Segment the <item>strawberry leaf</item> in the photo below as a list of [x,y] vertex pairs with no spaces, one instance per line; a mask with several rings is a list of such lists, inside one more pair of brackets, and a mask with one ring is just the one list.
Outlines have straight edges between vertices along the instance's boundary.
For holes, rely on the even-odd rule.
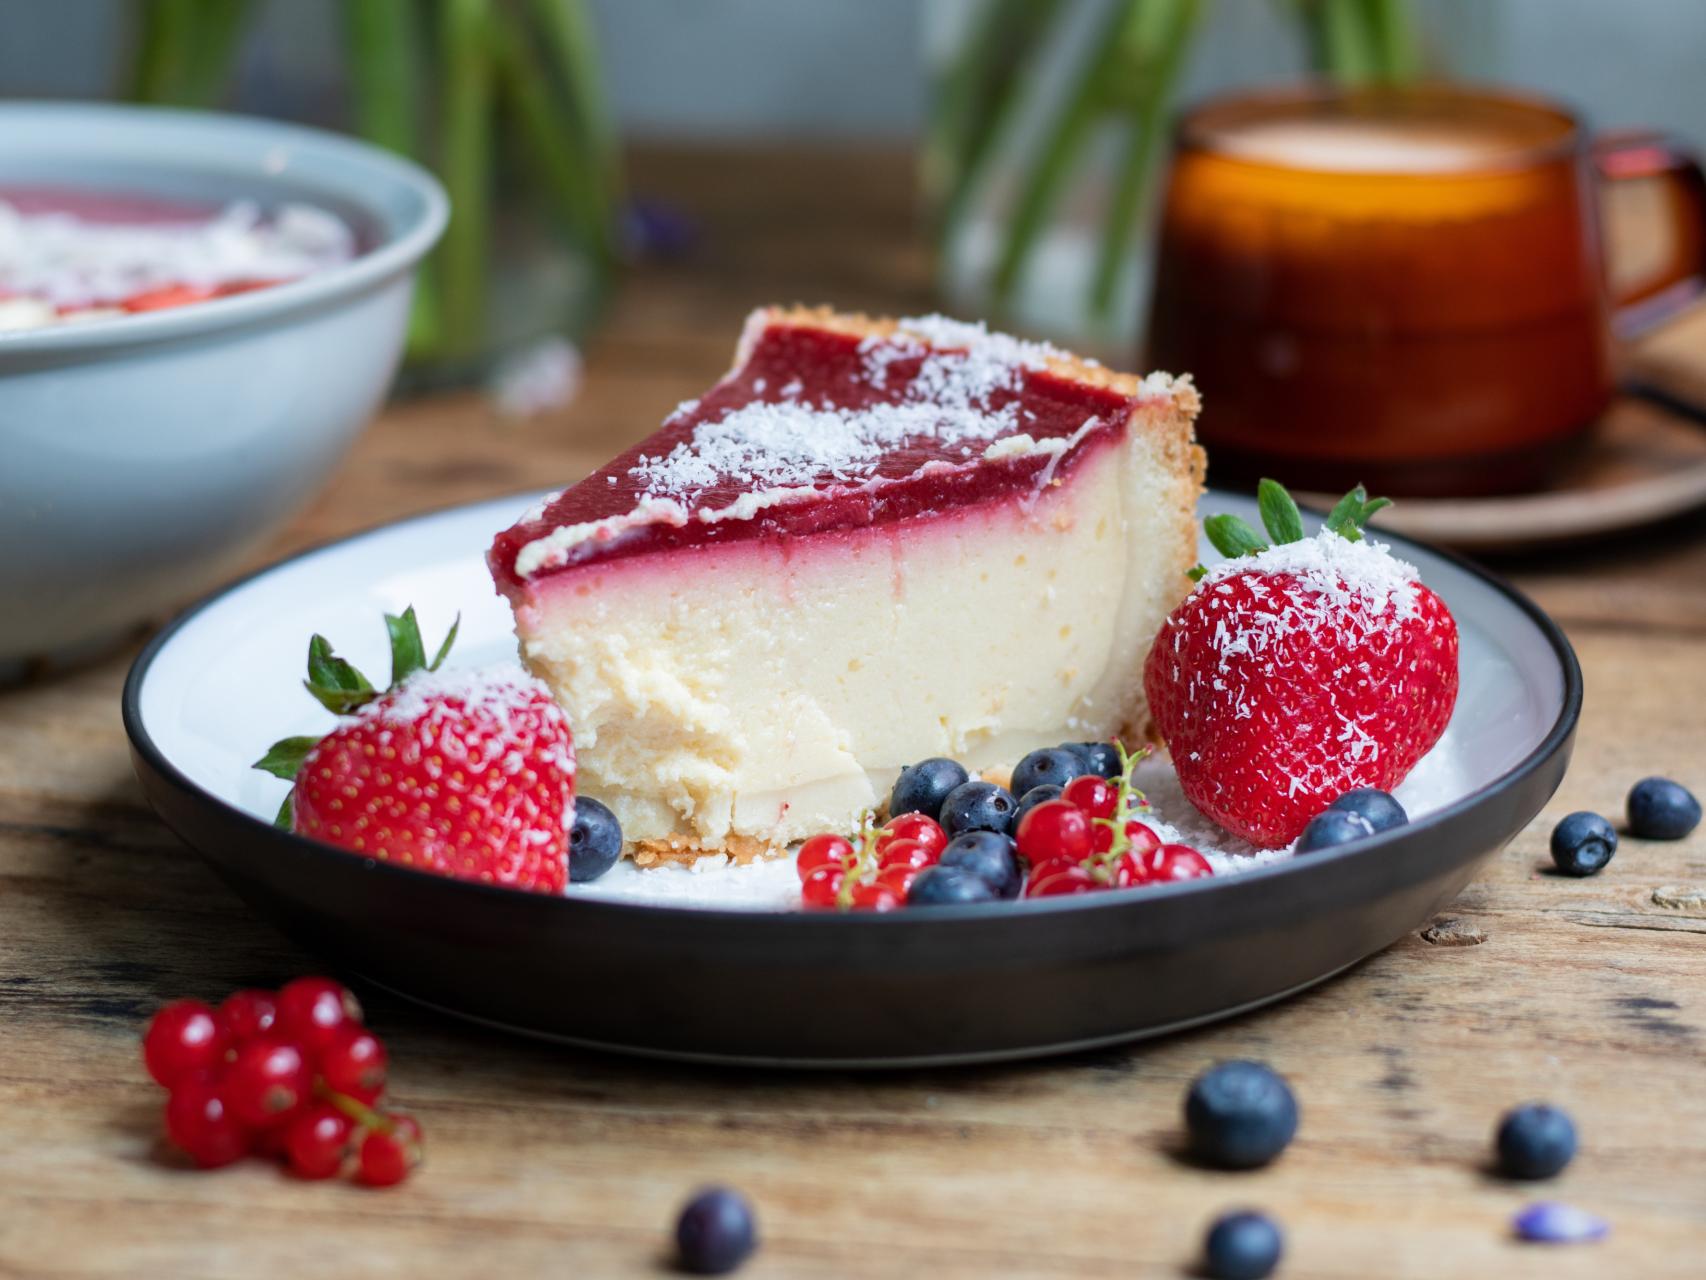
[[1186,571],[1188,577],[1192,582],[1197,582],[1207,576],[1208,571],[1205,566],[1199,564]]
[[412,604],[400,616],[384,615],[390,641],[392,666],[389,688],[395,690],[413,673],[426,667],[426,658],[417,618]]
[[293,826],[293,801],[294,789],[289,793],[287,793],[275,818],[273,824],[277,828],[285,830],[291,830]]
[[1260,481],[1257,492],[1259,512],[1264,525],[1275,546],[1301,541],[1305,535],[1299,508],[1286,489],[1276,481],[1264,478]]
[[1265,550],[1267,546],[1250,526],[1239,517],[1229,514],[1218,514],[1205,518],[1204,529],[1211,544],[1226,557],[1235,558]]
[[1393,504],[1386,498],[1368,499],[1365,487],[1359,484],[1348,493],[1335,505],[1324,524],[1326,529],[1352,542],[1361,541],[1364,527],[1375,513]]
[[437,671],[448,655],[459,632],[460,618],[458,614],[431,663],[427,668],[432,671]]
[[274,743],[252,767],[287,781],[294,781],[306,756],[319,741],[318,737],[301,736],[286,738]]
[[330,644],[323,636],[316,634],[311,638],[308,657],[308,677],[304,683],[311,695],[334,714],[345,715],[377,696],[370,682],[349,663],[335,655]]

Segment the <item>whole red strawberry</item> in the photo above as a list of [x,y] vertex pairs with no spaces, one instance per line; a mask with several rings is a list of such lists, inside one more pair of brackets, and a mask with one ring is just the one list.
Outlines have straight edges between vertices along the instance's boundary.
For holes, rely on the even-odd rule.
[[278,742],[256,766],[295,782],[279,821],[298,832],[366,856],[459,878],[541,892],[561,893],[567,881],[568,830],[573,817],[575,757],[568,721],[542,684],[519,671],[439,671],[455,630],[431,665],[426,664],[412,610],[388,620],[393,640],[393,684],[382,694],[316,635],[310,645],[308,688],[324,705],[348,718],[323,739],[297,738]]
[[1184,793],[1207,817],[1259,847],[1280,847],[1296,840],[1309,820],[1347,791],[1366,786],[1392,791],[1440,738],[1454,708],[1458,687],[1458,633],[1446,605],[1382,545],[1363,540],[1361,526],[1386,500],[1369,501],[1360,486],[1337,505],[1321,533],[1305,539],[1297,507],[1279,484],[1264,480],[1258,494],[1263,520],[1276,545],[1269,548],[1247,524],[1230,515],[1204,521],[1209,538],[1230,559],[1200,575],[1197,586],[1164,623],[1146,662],[1145,687],[1151,711],[1168,746]]

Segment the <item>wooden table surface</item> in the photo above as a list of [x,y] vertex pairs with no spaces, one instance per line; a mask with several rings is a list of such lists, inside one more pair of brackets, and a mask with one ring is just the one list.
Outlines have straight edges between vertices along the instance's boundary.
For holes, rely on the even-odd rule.
[[[1550,824],[1577,807],[1618,814],[1628,785],[1646,773],[1678,774],[1706,793],[1706,518],[1696,516],[1617,542],[1502,565],[1566,627],[1586,671],[1587,697],[1573,769],[1557,798],[1437,922],[1323,987],[1257,1014],[1156,1042],[1029,1065],[879,1074],[787,1074],[658,1065],[568,1051],[463,1026],[374,993],[367,1008],[394,1052],[393,1094],[423,1119],[428,1163],[399,1190],[294,1182],[262,1162],[198,1174],[164,1153],[156,1135],[161,1098],[136,1057],[141,1021],[164,999],[277,983],[316,966],[229,892],[145,807],[129,765],[116,702],[129,654],[0,697],[0,1276],[615,1276],[658,1272],[676,1205],[701,1182],[731,1182],[756,1202],[764,1245],[745,1275],[1114,1277],[1185,1274],[1207,1220],[1229,1206],[1264,1206],[1286,1225],[1289,1277],[1697,1277],[1706,1273],[1706,832],[1678,845],[1628,841],[1604,874],[1581,882],[1544,875]],[[907,164],[885,155],[723,157],[651,152],[636,162],[635,190],[687,203],[704,224],[703,244],[688,262],[636,268],[589,351],[585,391],[562,413],[524,424],[500,423],[471,395],[402,403],[376,422],[318,502],[262,558],[422,509],[568,479],[640,434],[721,370],[747,307],[774,298],[906,311],[931,305]],[[1291,1078],[1305,1115],[1296,1145],[1270,1170],[1236,1176],[1191,1169],[1173,1157],[1186,1083],[1216,1058],[1264,1058]],[[1555,1185],[1512,1187],[1486,1174],[1489,1133],[1503,1108],[1531,1098],[1561,1103],[1579,1121],[1581,1156]],[[1508,1219],[1527,1200],[1556,1195],[1608,1217],[1613,1235],[1599,1246],[1547,1250],[1511,1242]],[[1695,323],[1664,350],[1706,374],[1706,323]]]

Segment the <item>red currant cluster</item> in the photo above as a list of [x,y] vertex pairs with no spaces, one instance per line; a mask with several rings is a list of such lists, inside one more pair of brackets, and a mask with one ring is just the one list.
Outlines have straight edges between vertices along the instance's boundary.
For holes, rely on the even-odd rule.
[[1015,834],[1018,852],[1030,864],[1024,891],[1026,897],[1057,896],[1211,876],[1214,870],[1200,852],[1186,845],[1164,843],[1154,830],[1136,817],[1149,808],[1141,792],[1131,785],[1131,771],[1140,756],[1129,756],[1121,749],[1121,774],[1113,779],[1087,774],[1067,782],[1061,797],[1038,804],[1021,819]]
[[178,1000],[159,1009],[143,1035],[143,1058],[150,1076],[171,1093],[164,1112],[167,1137],[203,1168],[221,1167],[252,1153],[283,1159],[293,1174],[312,1180],[339,1174],[353,1151],[356,1179],[371,1186],[388,1186],[402,1181],[421,1158],[421,1127],[408,1115],[374,1109],[385,1089],[388,1055],[381,1041],[362,1024],[361,1009],[349,991],[330,979],[305,976],[276,991],[238,990],[215,1009],[195,1000]]
[[878,828],[868,813],[861,825],[858,845],[839,835],[825,833],[809,837],[800,848],[796,865],[802,881],[802,903],[809,908],[826,909],[891,911],[903,905],[915,879],[923,869],[936,863],[949,840],[942,827],[926,814],[913,813],[897,816]]

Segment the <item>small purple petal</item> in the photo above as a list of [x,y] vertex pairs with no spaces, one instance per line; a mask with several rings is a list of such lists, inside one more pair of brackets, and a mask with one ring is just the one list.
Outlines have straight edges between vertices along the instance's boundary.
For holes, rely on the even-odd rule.
[[1599,1240],[1607,1235],[1609,1228],[1604,1220],[1578,1208],[1558,1202],[1538,1202],[1523,1209],[1514,1219],[1513,1226],[1518,1237],[1526,1241],[1553,1244],[1573,1244]]

